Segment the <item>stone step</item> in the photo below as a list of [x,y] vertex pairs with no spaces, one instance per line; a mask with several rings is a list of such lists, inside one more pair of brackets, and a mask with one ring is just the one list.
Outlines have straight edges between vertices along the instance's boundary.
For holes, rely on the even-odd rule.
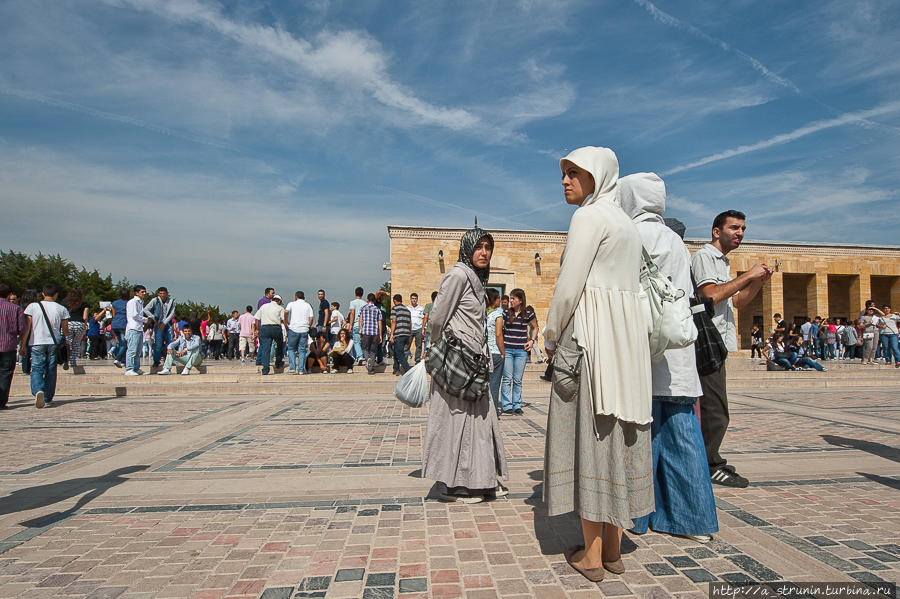
[[[189,376],[179,380],[183,384],[209,384],[216,383],[240,385],[283,381],[288,384],[305,384],[313,382],[318,384],[335,385],[381,382],[395,384],[399,378],[381,367],[375,375],[368,375],[363,367],[356,369],[350,374],[343,371],[335,374],[314,373],[301,376],[294,375],[286,371],[273,369],[271,374],[264,376],[254,371],[230,371],[201,367]],[[813,370],[769,372],[758,366],[754,370],[728,369],[728,381],[786,380],[791,379],[814,380],[826,376],[830,381],[858,382],[860,373],[865,372],[867,380],[881,382],[900,380],[900,370],[885,366],[874,366],[863,369],[835,368],[821,373]],[[59,385],[114,384],[151,385],[168,379],[153,373],[138,377],[125,376],[122,370],[109,371],[103,374],[79,374],[59,369],[57,379]],[[522,380],[526,384],[540,382],[541,370],[532,370],[525,373]],[[28,377],[18,373],[13,382],[14,389],[19,385],[27,385]],[[177,370],[168,377],[179,376]]]
[[[264,377],[255,374],[248,376],[232,376],[209,374],[193,374],[187,377],[176,375],[165,377],[149,375],[139,377],[111,376],[106,377],[84,376],[62,376],[58,378],[57,396],[185,395],[270,395],[274,394],[295,395],[319,395],[339,391],[347,394],[392,393],[398,379],[390,374],[369,375],[355,372],[351,375],[343,374],[330,375],[315,374],[303,376],[276,374]],[[854,387],[858,385],[858,377],[829,372],[800,371],[796,372],[763,372],[745,375],[728,375],[728,388],[783,388],[789,384],[800,382],[805,389],[812,388]],[[872,373],[866,382],[882,387],[900,387],[900,373]],[[523,381],[526,394],[549,392],[549,385],[535,376],[528,376]],[[11,396],[28,396],[30,392],[28,377],[19,375],[14,377]]]
[[[191,373],[193,378],[182,379],[184,384],[227,383],[232,384],[250,384],[289,379],[292,384],[304,384],[310,382],[333,385],[367,383],[374,381],[397,383],[398,378],[389,372],[380,372],[371,376],[363,369],[349,374],[342,372],[335,374],[314,373],[298,377],[286,372],[275,372],[266,376],[253,372],[230,373],[211,370]],[[822,373],[812,370],[788,372],[746,371],[728,370],[728,381],[786,380],[793,379],[813,380],[824,376],[833,381],[845,381],[850,382],[859,380],[859,372],[838,371],[832,370]],[[128,377],[121,373],[93,374],[71,374],[60,370],[57,375],[58,385],[116,384],[151,385],[166,378],[153,374],[149,374],[139,377]],[[900,380],[900,372],[892,368],[881,368],[868,369],[866,379],[880,382],[885,381]],[[540,382],[541,372],[526,372],[522,379],[525,384]],[[27,385],[28,376],[18,373],[13,380],[13,388],[20,384]],[[169,376],[178,376],[176,372]]]

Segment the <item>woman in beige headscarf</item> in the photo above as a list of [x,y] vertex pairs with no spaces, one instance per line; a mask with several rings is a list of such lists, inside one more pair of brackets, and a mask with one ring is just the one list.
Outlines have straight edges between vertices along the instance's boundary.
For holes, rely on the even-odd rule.
[[[551,516],[577,510],[581,520],[585,545],[571,548],[566,557],[571,566],[593,581],[601,580],[605,569],[615,573],[625,572],[620,557],[622,528],[631,528],[634,519],[654,511],[650,426],[651,418],[651,375],[647,325],[640,301],[641,238],[635,226],[618,204],[618,161],[610,149],[589,146],[577,149],[560,161],[566,203],[579,206],[571,219],[567,241],[544,332],[548,353],[554,354],[553,389],[550,402],[545,459],[544,498]],[[580,376],[567,376],[565,364],[577,363],[580,354]]]

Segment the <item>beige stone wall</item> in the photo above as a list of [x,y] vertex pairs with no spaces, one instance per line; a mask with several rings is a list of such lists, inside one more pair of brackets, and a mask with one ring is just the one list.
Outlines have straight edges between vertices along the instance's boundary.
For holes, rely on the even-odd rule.
[[[490,284],[504,287],[506,293],[517,287],[525,291],[528,303],[534,307],[541,327],[545,319],[559,269],[559,264],[566,237],[562,232],[502,231],[492,234],[495,239],[495,251],[492,259]],[[431,292],[437,290],[443,273],[454,265],[457,260],[460,239],[465,231],[461,229],[424,229],[389,226],[391,267],[390,274],[392,293],[402,293],[405,302],[411,292],[419,293],[421,304],[430,301]],[[442,249],[444,256],[442,262],[437,255]],[[535,261],[535,254],[540,254],[540,261]]]
[[[856,316],[867,298],[900,307],[900,246],[875,247],[748,241],[729,255],[733,278],[748,270],[759,261],[779,268],[762,290],[760,296],[736,315],[742,347],[749,347],[749,333],[754,317],[762,317],[764,332],[771,330],[772,314],[779,312],[790,321],[795,316]],[[504,286],[507,292],[516,287],[523,288],[542,325],[545,320],[559,268],[559,262],[566,238],[565,232],[531,231],[492,231],[496,245],[491,265],[491,284]],[[411,292],[417,292],[423,305],[429,301],[431,291],[438,289],[442,274],[455,263],[463,229],[389,226],[392,293],[402,293],[405,301]],[[692,253],[707,242],[687,239],[686,244]],[[442,262],[437,256],[440,250],[445,254]],[[541,254],[541,261],[535,262],[535,253]]]

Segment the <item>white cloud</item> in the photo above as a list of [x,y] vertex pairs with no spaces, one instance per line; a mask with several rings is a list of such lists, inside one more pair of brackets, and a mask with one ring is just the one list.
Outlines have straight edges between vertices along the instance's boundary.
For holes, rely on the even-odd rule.
[[708,164],[787,143],[818,132],[832,128],[855,123],[865,123],[868,118],[891,113],[900,110],[900,101],[895,101],[870,109],[846,113],[834,118],[817,121],[796,129],[787,133],[780,134],[759,142],[740,146],[713,154],[692,162],[672,168],[662,174],[670,175],[699,167]]
[[[391,215],[375,211],[381,202],[374,201],[350,208],[346,199],[297,195],[290,187],[240,178],[183,173],[142,166],[127,168],[98,165],[39,148],[13,149],[0,145],[0,199],[6,214],[2,228],[3,247],[26,252],[57,252],[77,263],[150,285],[168,284],[178,296],[229,305],[245,304],[265,285],[296,289],[319,287],[349,290],[359,282],[370,288],[390,277],[379,268],[389,258],[386,228]],[[234,164],[236,174],[246,170]]]
[[757,176],[673,186],[678,187],[679,196],[669,196],[669,208],[684,214],[689,236],[705,237],[715,214],[727,209],[737,209],[747,213],[747,238],[768,240],[857,242],[896,244],[896,236],[891,232],[900,224],[890,208],[900,195],[896,189],[870,182],[871,174],[866,167],[854,165],[838,168],[825,165],[814,169],[795,169],[768,173]]
[[284,30],[266,26],[239,23],[224,16],[213,6],[192,0],[108,0],[116,4],[128,5],[176,22],[200,25],[253,50],[261,50],[272,56],[288,61],[314,77],[340,85],[350,85],[366,91],[386,106],[402,111],[422,123],[436,125],[457,131],[473,130],[486,126],[467,110],[442,106],[420,99],[414,93],[392,79],[388,73],[388,59],[376,40],[362,32],[348,31],[322,32],[312,42],[294,36]]

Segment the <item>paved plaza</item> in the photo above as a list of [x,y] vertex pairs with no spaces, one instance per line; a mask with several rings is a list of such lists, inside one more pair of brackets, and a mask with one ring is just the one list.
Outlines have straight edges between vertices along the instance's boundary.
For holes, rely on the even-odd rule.
[[[581,539],[575,516],[549,518],[540,497],[548,389],[532,367],[525,383],[525,415],[500,420],[510,466],[509,498],[474,505],[446,504],[434,499],[437,489],[419,475],[427,411],[407,408],[391,397],[392,377],[361,375],[266,376],[267,388],[255,374],[216,364],[204,375],[126,381],[115,369],[80,375],[109,393],[80,394],[74,385],[48,409],[35,410],[19,375],[11,409],[0,413],[0,597],[120,599],[163,597],[196,599],[325,597],[382,598],[445,597],[487,598],[564,597],[706,597],[708,581],[900,581],[900,387],[893,381],[846,375],[847,369],[791,380],[780,373],[744,372],[731,381],[732,424],[724,444],[726,456],[753,484],[747,489],[716,488],[720,531],[708,545],[659,534],[625,535],[622,553],[627,572],[593,585],[566,565],[563,552]],[[72,376],[61,372],[61,393]]]

